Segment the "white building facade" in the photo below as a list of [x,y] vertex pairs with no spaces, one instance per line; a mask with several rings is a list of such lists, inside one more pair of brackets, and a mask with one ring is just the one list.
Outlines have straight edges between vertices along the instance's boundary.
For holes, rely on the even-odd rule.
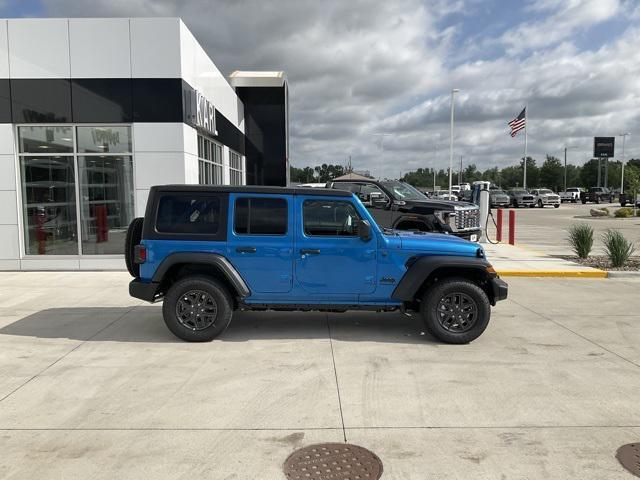
[[[286,184],[288,179],[287,84],[282,72],[233,72],[232,87],[179,18],[117,18],[109,19],[0,19],[0,270],[47,270],[122,269],[124,237],[131,219],[143,215],[150,186],[161,184]],[[265,168],[274,174],[265,176]]]

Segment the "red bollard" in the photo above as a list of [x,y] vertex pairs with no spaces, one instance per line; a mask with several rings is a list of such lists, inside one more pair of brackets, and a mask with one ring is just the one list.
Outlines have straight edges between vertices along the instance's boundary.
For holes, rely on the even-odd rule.
[[497,209],[497,217],[496,238],[497,242],[501,242],[502,240],[503,217],[503,210],[501,209]]
[[509,214],[509,244],[514,245],[515,243],[515,211],[510,209]]

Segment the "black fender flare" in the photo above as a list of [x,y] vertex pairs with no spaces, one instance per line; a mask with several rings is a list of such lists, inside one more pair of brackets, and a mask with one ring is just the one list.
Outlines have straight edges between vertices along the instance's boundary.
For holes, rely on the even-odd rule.
[[413,301],[416,294],[423,284],[426,279],[435,271],[440,268],[467,270],[477,271],[488,275],[487,269],[492,266],[486,259],[482,258],[458,256],[421,256],[412,261],[409,267],[391,295],[394,300],[405,301]]
[[210,266],[220,270],[224,276],[230,283],[238,293],[241,298],[249,296],[251,292],[245,281],[239,273],[225,257],[219,254],[202,252],[177,252],[169,255],[161,262],[153,276],[152,281],[160,283],[166,274],[172,266],[180,264],[199,265]]
[[448,225],[443,223],[433,212],[428,214],[422,214],[418,215],[414,214],[404,214],[394,219],[392,228],[396,229],[399,224],[403,222],[421,223],[426,227],[428,232],[438,232],[442,233],[446,232],[451,233],[453,232],[452,228]]

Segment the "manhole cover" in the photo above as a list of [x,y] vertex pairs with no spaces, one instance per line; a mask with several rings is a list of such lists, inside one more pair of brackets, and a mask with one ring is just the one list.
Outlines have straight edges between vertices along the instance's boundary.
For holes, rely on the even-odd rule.
[[635,443],[624,445],[617,450],[616,457],[623,467],[636,476],[640,477],[640,441],[639,443]]
[[288,457],[283,467],[287,479],[292,480],[378,480],[382,474],[383,470],[382,462],[375,454],[359,446],[339,443],[325,443],[310,446],[297,450]]

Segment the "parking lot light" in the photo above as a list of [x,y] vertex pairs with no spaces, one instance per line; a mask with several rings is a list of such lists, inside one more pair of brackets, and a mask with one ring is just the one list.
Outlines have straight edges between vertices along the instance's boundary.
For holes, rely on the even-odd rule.
[[564,192],[568,191],[567,190],[567,150],[570,149],[574,149],[578,147],[572,146],[565,146],[564,149]]
[[623,133],[619,135],[623,138],[622,151],[622,157],[621,178],[621,182],[620,193],[623,194],[624,192],[624,175],[625,163],[624,165],[625,157],[625,141],[627,136],[630,136],[630,133],[626,132],[628,133]]
[[450,137],[450,151],[449,174],[449,197],[452,193],[452,181],[453,159],[453,144],[454,122],[454,101],[455,93],[459,93],[459,89],[452,89],[451,94],[451,106]]

